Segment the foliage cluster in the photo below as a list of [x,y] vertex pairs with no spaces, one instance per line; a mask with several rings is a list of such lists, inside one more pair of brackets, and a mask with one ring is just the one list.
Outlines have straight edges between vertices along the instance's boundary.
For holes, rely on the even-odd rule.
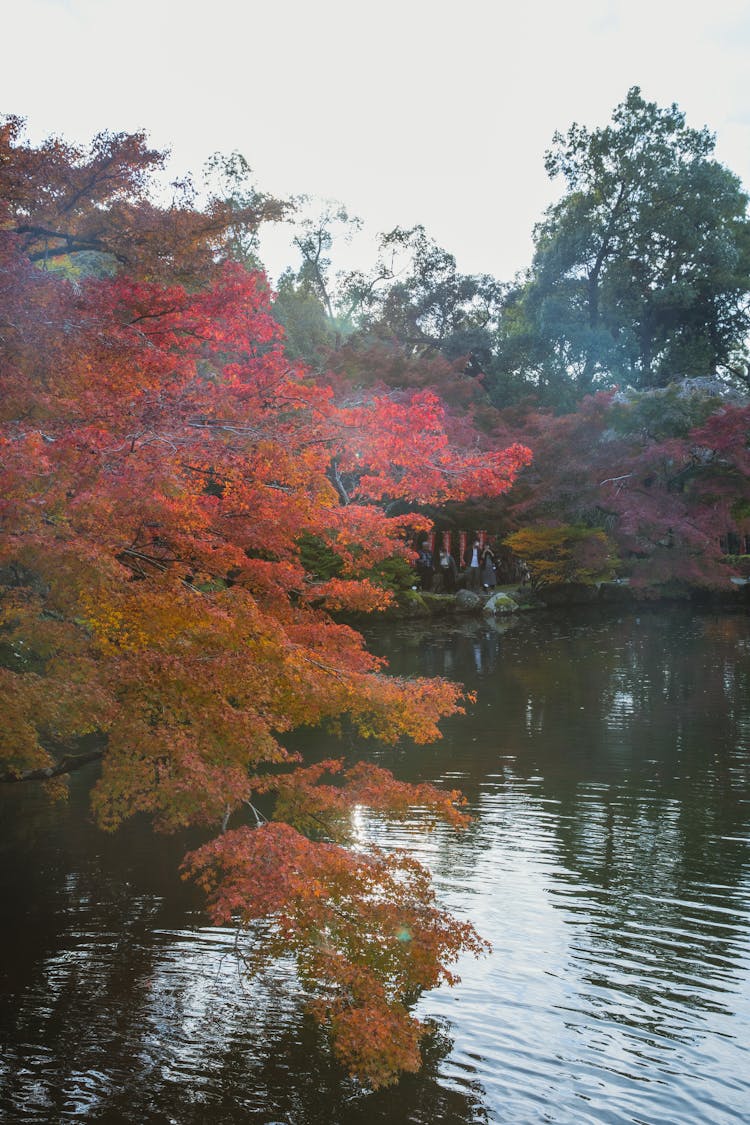
[[[356,221],[337,205],[296,228],[301,265],[283,276],[274,295],[258,262],[258,225],[290,216],[290,206],[254,189],[244,157],[214,158],[205,199],[185,180],[165,205],[151,190],[164,161],[141,134],[100,134],[87,150],[54,138],[37,147],[26,143],[18,117],[0,122],[0,690],[5,722],[0,776],[4,782],[41,781],[58,793],[69,771],[101,757],[92,807],[105,829],[144,812],[163,830],[201,825],[212,837],[186,859],[184,871],[205,888],[213,918],[247,926],[259,964],[281,952],[295,954],[314,1012],[348,1068],[377,1086],[418,1065],[421,1028],[408,1009],[417,992],[452,978],[459,953],[483,948],[473,929],[439,910],[426,872],[409,857],[353,847],[350,812],[359,803],[396,817],[413,807],[458,829],[464,821],[458,793],[400,783],[387,771],[335,761],[310,769],[285,748],[283,734],[299,724],[350,724],[366,738],[428,742],[439,736],[439,720],[463,707],[461,688],[442,680],[398,680],[337,614],[382,609],[411,578],[408,533],[425,529],[437,512],[447,525],[494,528],[528,564],[534,583],[599,580],[619,565],[634,583],[722,583],[738,567],[750,528],[746,341],[750,284],[750,228],[739,180],[715,161],[713,136],[688,127],[678,107],[659,108],[633,88],[603,130],[576,125],[553,141],[546,166],[567,188],[536,228],[532,267],[510,286],[485,275],[464,275],[421,226],[387,232],[372,270],[335,275],[332,250]],[[684,376],[710,376],[721,392],[686,394]],[[270,821],[257,811],[257,794],[272,803]],[[98,750],[82,753],[83,737],[92,735]]]
[[[85,151],[52,139],[36,149],[23,141],[20,121],[10,118],[0,130],[0,603],[0,701],[4,718],[0,779],[6,783],[41,781],[59,793],[68,773],[97,757],[102,764],[91,802],[99,824],[111,831],[133,814],[147,814],[162,831],[198,826],[214,837],[186,860],[185,872],[207,888],[214,918],[253,924],[259,954],[294,953],[315,1014],[331,1031],[335,1051],[350,1069],[377,1086],[418,1065],[421,1027],[408,1008],[420,989],[453,979],[450,967],[462,951],[483,948],[472,928],[439,910],[426,871],[405,856],[355,848],[347,829],[355,805],[369,805],[385,818],[420,808],[427,823],[465,824],[458,793],[400,783],[387,771],[329,763],[330,785],[284,746],[284,733],[303,724],[350,725],[361,735],[390,745],[405,737],[424,744],[439,737],[439,720],[462,709],[462,689],[444,680],[399,679],[366,650],[361,636],[332,616],[342,610],[378,611],[393,597],[383,578],[411,555],[404,534],[422,519],[391,510],[505,491],[530,453],[517,444],[481,455],[432,390],[347,392],[286,355],[265,276],[234,259],[251,257],[257,223],[284,211],[276,201],[235,196],[196,207],[186,195],[164,207],[148,193],[150,175],[161,161],[140,136],[102,135]],[[258,793],[270,795],[272,820],[266,822],[254,804]],[[97,749],[83,753],[84,735]]]
[[[534,451],[534,462],[522,473],[496,513],[502,526],[513,532],[507,542],[525,557],[530,550],[534,560],[554,526],[557,537],[565,523],[598,531],[607,537],[611,552],[618,560],[617,570],[635,585],[657,588],[666,584],[726,588],[731,576],[739,572],[735,560],[729,557],[730,543],[742,544],[750,531],[750,496],[749,471],[750,406],[686,388],[672,388],[627,396],[601,394],[583,401],[576,412],[560,416],[530,412],[523,421],[515,414],[516,431]],[[542,559],[553,571],[558,547],[556,539]]]
[[607,536],[602,530],[573,525],[527,527],[506,537],[505,544],[528,565],[532,588],[555,584],[576,583],[589,584],[614,577],[614,560],[612,548]]
[[[435,244],[421,227],[397,228],[381,237],[378,260],[369,271],[334,275],[331,266],[334,226],[321,216],[327,254],[311,288],[309,264],[285,277],[285,302],[293,292],[319,301],[318,336],[309,336],[305,355],[317,366],[335,371],[342,393],[380,387],[398,395],[415,389],[435,391],[446,407],[446,425],[487,452],[519,437],[535,456],[500,504],[473,499],[425,510],[445,527],[493,528],[496,538],[521,533],[549,546],[550,573],[577,572],[557,559],[551,529],[565,526],[601,532],[610,544],[591,575],[608,573],[612,556],[635,584],[725,585],[734,570],[725,556],[740,552],[746,535],[745,406],[750,385],[746,349],[750,309],[750,233],[746,195],[735,175],[715,160],[715,139],[706,128],[691,128],[677,106],[658,107],[634,87],[614,110],[610,124],[593,130],[577,123],[555,136],[545,159],[547,172],[562,183],[562,194],[536,225],[534,258],[527,272],[510,284],[460,273],[452,255]],[[335,314],[325,334],[326,308]]]

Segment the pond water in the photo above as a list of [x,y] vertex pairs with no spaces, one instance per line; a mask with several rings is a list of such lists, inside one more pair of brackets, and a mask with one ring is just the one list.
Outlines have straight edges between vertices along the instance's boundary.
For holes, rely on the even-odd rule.
[[[333,1064],[317,1031],[304,1018],[290,965],[279,964],[273,980],[244,982],[233,954],[234,934],[205,927],[198,896],[175,875],[186,840],[156,838],[137,824],[110,838],[97,832],[84,815],[87,778],[76,777],[70,804],[50,808],[32,791],[1,794],[0,881],[4,919],[0,976],[0,1120],[10,1122],[145,1122],[317,1125],[498,1122],[612,1123],[736,1125],[750,1115],[750,617],[659,610],[638,615],[538,614],[503,622],[372,630],[370,642],[401,673],[450,675],[479,693],[469,715],[451,720],[438,747],[386,750],[366,744],[366,754],[408,780],[426,779],[463,788],[475,819],[466,833],[424,831],[417,817],[394,828],[364,817],[361,834],[387,845],[407,845],[433,870],[441,901],[474,924],[494,945],[489,957],[461,962],[462,984],[423,996],[418,1011],[438,1025],[421,1073],[388,1090],[366,1095]],[[304,742],[311,755],[337,751],[316,735]]]

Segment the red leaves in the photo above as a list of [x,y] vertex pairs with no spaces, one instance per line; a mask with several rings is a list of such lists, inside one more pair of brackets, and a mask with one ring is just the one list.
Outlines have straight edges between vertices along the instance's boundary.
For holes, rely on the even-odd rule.
[[532,413],[525,416],[523,436],[534,451],[534,464],[520,477],[508,498],[506,511],[518,531],[510,541],[557,581],[569,580],[575,568],[583,581],[605,576],[609,562],[604,535],[617,546],[623,571],[634,585],[651,586],[674,582],[692,586],[726,587],[731,572],[725,559],[727,535],[745,536],[750,530],[749,449],[750,408],[690,393],[689,388],[673,387],[618,401],[603,393],[583,401],[576,412],[562,417]]
[[745,476],[750,476],[750,406],[728,406],[711,415],[704,424],[693,429],[690,434],[690,442],[694,456],[706,464],[716,459],[722,468],[734,467]]
[[529,449],[517,444],[495,452],[468,453],[450,444],[446,428],[446,412],[441,400],[431,391],[422,391],[400,398],[390,394],[368,396],[361,405],[344,407],[340,418],[355,437],[341,458],[342,470],[356,474],[357,484],[353,494],[376,500],[397,499],[423,503],[442,503],[474,496],[496,497],[507,491],[520,468],[529,463],[531,456]]
[[[386,770],[372,766],[299,768],[279,739],[296,725],[349,722],[358,733],[387,743],[436,740],[441,718],[461,710],[462,689],[444,680],[405,680],[387,675],[356,632],[332,619],[333,610],[380,610],[390,597],[373,576],[384,560],[407,553],[405,530],[425,523],[419,514],[389,517],[381,500],[430,501],[504,492],[529,454],[522,446],[480,455],[469,424],[458,425],[431,391],[369,393],[356,403],[337,401],[331,387],[285,359],[264,276],[219,261],[235,211],[215,203],[200,213],[183,204],[163,211],[147,199],[147,176],[161,161],[140,136],[100,136],[88,152],[53,141],[36,150],[20,143],[18,122],[0,128],[0,185],[7,200],[0,225],[0,597],[0,637],[11,655],[0,677],[8,717],[2,751],[6,776],[55,765],[53,748],[91,733],[99,737],[104,760],[92,803],[100,824],[111,830],[133,813],[147,813],[162,830],[227,824],[260,789],[274,795],[276,823],[227,833],[189,856],[185,868],[205,887],[214,919],[268,923],[262,954],[292,953],[346,1064],[378,1085],[417,1065],[420,1027],[406,1007],[419,990],[452,979],[449,968],[461,950],[482,950],[475,933],[437,909],[427,873],[406,856],[348,850],[353,806],[366,803],[380,814],[464,825],[459,793],[399,782]],[[325,580],[310,571],[305,547],[313,543],[335,561]],[[92,253],[99,277],[80,275],[77,253]],[[44,243],[57,274],[36,267]]]

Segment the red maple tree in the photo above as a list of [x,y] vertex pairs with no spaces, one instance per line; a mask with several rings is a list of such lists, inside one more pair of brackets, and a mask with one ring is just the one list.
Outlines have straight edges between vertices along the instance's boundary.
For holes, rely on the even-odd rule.
[[[704,394],[689,385],[629,396],[601,393],[583,400],[575,412],[560,416],[532,410],[512,417],[517,432],[534,453],[533,463],[518,478],[502,505],[507,528],[523,538],[511,538],[553,563],[554,539],[570,532],[585,549],[580,568],[585,571],[593,534],[599,536],[605,564],[611,551],[619,554],[620,568],[634,586],[655,593],[702,587],[727,590],[733,571],[728,554],[738,554],[750,528],[750,499],[748,453],[750,408],[730,398]],[[498,427],[495,439],[502,442],[508,431]],[[549,537],[549,552],[545,555],[544,535]],[[735,551],[727,551],[731,540],[737,543]],[[561,571],[552,567],[561,581]]]
[[[438,909],[427,873],[405,854],[351,850],[350,811],[356,803],[395,817],[416,806],[456,827],[465,822],[457,792],[401,783],[385,770],[333,761],[311,770],[284,746],[283,734],[300,725],[349,722],[360,734],[386,742],[435,740],[440,718],[462,709],[462,690],[446,680],[403,680],[388,674],[355,631],[331,616],[338,608],[379,609],[390,593],[362,575],[387,557],[406,553],[404,519],[387,516],[390,498],[422,502],[506,489],[529,452],[519,446],[481,457],[450,444],[439,399],[427,391],[403,403],[376,392],[342,406],[322,381],[286,359],[264,276],[222,259],[222,237],[237,211],[158,208],[146,194],[145,178],[158,159],[139,137],[100,137],[88,153],[51,140],[37,150],[23,144],[15,118],[0,132],[0,177],[6,201],[0,214],[0,646],[0,695],[5,720],[0,762],[4,782],[39,780],[58,792],[71,770],[97,757],[102,769],[91,798],[100,825],[111,830],[134,813],[147,813],[163,831],[203,825],[212,837],[185,861],[185,872],[206,888],[215,921],[239,920],[257,935],[259,955],[294,952],[317,1018],[331,1030],[335,1049],[350,1070],[378,1086],[419,1065],[420,1026],[408,1004],[420,990],[452,978],[450,967],[462,950],[483,948],[474,930]],[[313,535],[341,562],[339,577],[322,583],[305,569],[301,542]],[[85,252],[118,263],[93,277],[79,262]],[[273,811],[261,818],[256,803],[261,792]]]

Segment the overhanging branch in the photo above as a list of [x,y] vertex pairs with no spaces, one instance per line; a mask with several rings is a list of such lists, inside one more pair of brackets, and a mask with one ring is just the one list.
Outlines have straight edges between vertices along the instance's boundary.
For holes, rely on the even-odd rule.
[[18,772],[0,771],[0,783],[8,783],[32,781],[43,781],[74,772],[82,767],[102,758],[104,754],[104,748],[77,755],[67,755],[56,764],[45,767]]

